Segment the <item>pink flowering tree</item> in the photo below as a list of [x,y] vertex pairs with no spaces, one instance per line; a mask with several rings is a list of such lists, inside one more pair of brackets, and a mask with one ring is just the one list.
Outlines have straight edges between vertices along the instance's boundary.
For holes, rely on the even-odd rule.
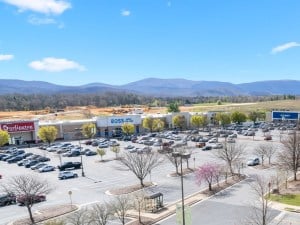
[[204,182],[208,183],[209,191],[212,191],[212,184],[220,174],[220,166],[214,163],[208,163],[204,164],[197,169],[195,175],[196,173],[196,182],[198,185],[202,185],[200,184]]

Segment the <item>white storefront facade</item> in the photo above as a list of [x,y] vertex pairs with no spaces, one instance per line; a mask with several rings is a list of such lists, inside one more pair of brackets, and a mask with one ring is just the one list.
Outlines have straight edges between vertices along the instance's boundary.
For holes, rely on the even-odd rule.
[[9,144],[15,144],[17,145],[27,143],[34,143],[38,140],[37,136],[39,127],[39,123],[38,120],[13,120],[15,121],[9,120],[11,121],[1,121],[0,124],[0,129],[8,132],[10,136]]
[[123,115],[119,116],[111,116],[97,117],[96,121],[97,129],[97,136],[105,137],[109,137],[118,136],[121,134],[121,128],[124,123],[129,123],[134,125],[135,127],[135,132],[133,133],[137,134],[141,132],[142,124],[142,120],[141,115]]

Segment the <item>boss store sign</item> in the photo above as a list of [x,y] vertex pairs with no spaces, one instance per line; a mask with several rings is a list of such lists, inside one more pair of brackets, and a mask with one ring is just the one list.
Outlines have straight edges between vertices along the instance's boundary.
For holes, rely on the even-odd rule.
[[128,115],[124,116],[117,116],[101,117],[97,119],[97,126],[100,127],[107,127],[107,126],[111,127],[120,126],[125,123],[129,123],[137,125],[141,124],[141,116],[139,115]]
[[19,123],[14,123],[0,124],[0,129],[6,131],[10,133],[24,132],[28,132],[36,130],[35,129],[34,122],[17,122]]

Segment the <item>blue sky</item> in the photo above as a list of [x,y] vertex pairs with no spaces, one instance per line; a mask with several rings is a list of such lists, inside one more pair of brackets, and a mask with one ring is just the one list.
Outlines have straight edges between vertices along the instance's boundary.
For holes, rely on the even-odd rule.
[[38,80],[67,85],[77,85],[98,82],[113,84],[123,84],[150,77],[163,78],[183,78],[193,80],[220,81],[238,83],[266,80],[291,79],[299,80],[300,70],[299,62],[300,56],[300,0],[294,0],[106,0],[0,0],[0,79]]

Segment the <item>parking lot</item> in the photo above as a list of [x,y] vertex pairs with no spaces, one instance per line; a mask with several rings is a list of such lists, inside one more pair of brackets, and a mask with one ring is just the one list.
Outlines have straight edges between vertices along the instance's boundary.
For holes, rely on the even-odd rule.
[[[48,164],[56,167],[62,163],[69,161],[74,161],[81,162],[82,157],[83,171],[85,175],[83,178],[81,169],[73,170],[78,174],[78,178],[74,178],[62,180],[58,180],[59,169],[51,172],[40,173],[29,168],[25,168],[14,163],[9,164],[0,160],[2,178],[0,181],[4,183],[12,176],[24,174],[35,174],[40,177],[47,179],[53,188],[53,191],[47,195],[47,201],[36,204],[33,208],[33,212],[42,207],[60,204],[72,203],[80,205],[87,205],[96,202],[100,202],[104,200],[108,200],[114,196],[109,195],[108,190],[134,185],[139,183],[138,179],[117,160],[115,159],[116,155],[110,149],[110,147],[106,148],[106,154],[101,162],[99,155],[90,156],[63,157],[58,153],[40,149],[36,148],[24,148],[25,152],[30,152],[51,158]],[[148,193],[160,192],[164,194],[164,205],[178,200],[181,192],[180,181],[180,177],[172,177],[168,175],[175,171],[175,167],[161,154],[163,161],[145,180],[153,182],[157,185],[147,188]],[[191,134],[181,133],[175,136],[174,144],[181,144],[183,140],[187,140],[187,146],[190,147],[192,153],[189,162],[190,168],[194,168],[206,162],[219,162],[212,153],[219,150],[214,148],[208,151],[204,151],[200,148],[196,147],[196,142],[190,140]],[[255,156],[252,151],[261,143],[266,142],[264,132],[258,130],[255,136],[245,136],[241,134],[237,135],[236,142],[245,146],[245,163],[248,158]],[[19,217],[27,216],[27,212],[26,208],[15,205],[0,207],[0,224],[5,224],[10,221]],[[200,186],[196,185],[193,173],[184,176],[184,189],[185,195],[189,195],[205,187],[205,184]],[[145,144],[128,141],[116,141],[120,146],[121,151],[120,155],[125,151],[130,151],[123,149],[130,144],[139,149],[144,149]],[[279,141],[287,132],[283,134],[277,130],[272,130],[271,133],[273,138],[270,142],[280,145]],[[96,151],[97,147],[83,144],[83,141],[72,141],[71,144],[76,145]],[[225,141],[225,137],[217,137],[217,143],[221,143]],[[162,147],[151,145],[152,151],[157,151]],[[245,167],[243,172],[255,169]],[[200,135],[207,136],[208,132],[200,132]],[[170,141],[167,138],[163,138],[163,142]],[[69,195],[69,191],[73,192]],[[139,141],[142,138],[138,137]]]

